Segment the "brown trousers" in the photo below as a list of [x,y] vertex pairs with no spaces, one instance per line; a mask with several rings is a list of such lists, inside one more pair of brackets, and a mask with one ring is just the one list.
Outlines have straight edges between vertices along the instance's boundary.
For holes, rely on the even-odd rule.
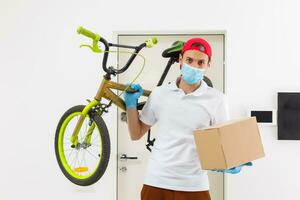
[[144,184],[142,189],[141,192],[141,200],[211,200],[210,195],[208,190],[206,191],[178,191],[161,188],[151,186],[147,185]]

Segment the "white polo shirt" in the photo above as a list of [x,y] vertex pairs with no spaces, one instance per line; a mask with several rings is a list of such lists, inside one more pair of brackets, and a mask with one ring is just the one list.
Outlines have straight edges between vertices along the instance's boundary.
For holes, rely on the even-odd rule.
[[183,90],[176,85],[176,79],[170,83],[159,86],[153,89],[144,106],[139,115],[139,119],[146,124],[153,126],[157,121],[158,131],[149,161],[147,170],[144,181],[145,184],[157,187],[181,191],[200,191],[209,190],[209,184],[207,171],[201,169],[200,162],[196,150],[193,133],[193,130],[229,120],[228,106],[226,102],[226,96],[220,91],[214,88],[210,87],[203,81],[197,89],[191,93],[185,94]]

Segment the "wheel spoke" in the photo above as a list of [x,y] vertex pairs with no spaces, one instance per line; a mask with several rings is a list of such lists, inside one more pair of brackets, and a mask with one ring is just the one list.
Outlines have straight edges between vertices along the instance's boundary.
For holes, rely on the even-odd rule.
[[[71,169],[73,170],[73,164],[76,159],[78,155],[78,151],[77,150],[75,158],[73,160],[70,164]],[[75,163],[76,165],[76,162]]]
[[85,149],[88,153],[96,159],[99,160],[99,157],[98,157],[94,155],[86,149]]
[[92,143],[91,144],[91,145],[100,147],[100,145]]
[[95,134],[92,134],[92,138],[91,141],[95,141],[93,140],[96,139],[98,135],[99,134],[92,132]]
[[70,149],[63,150],[66,151],[72,151],[73,149],[74,148],[70,148]]
[[85,155],[85,151],[83,151],[83,162],[84,166],[86,166],[88,170],[87,172],[89,175],[88,171],[89,173],[89,168],[87,164],[86,165]]
[[69,154],[67,159],[68,161],[74,149],[72,149],[72,150]]

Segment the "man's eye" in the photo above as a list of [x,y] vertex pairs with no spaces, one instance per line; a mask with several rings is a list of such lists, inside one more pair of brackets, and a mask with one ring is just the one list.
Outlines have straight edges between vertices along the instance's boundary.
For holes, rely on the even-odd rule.
[[191,58],[187,58],[186,61],[188,61],[190,64],[192,61],[192,59]]
[[205,62],[202,60],[201,59],[198,63],[199,65],[203,65]]

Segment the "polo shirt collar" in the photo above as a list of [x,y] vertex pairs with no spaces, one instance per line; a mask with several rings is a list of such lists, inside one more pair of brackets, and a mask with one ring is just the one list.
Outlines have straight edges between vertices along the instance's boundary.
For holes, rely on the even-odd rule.
[[[206,90],[208,86],[206,82],[203,80],[202,79],[201,83],[200,87],[199,87],[194,91],[192,93],[188,93],[190,94],[188,95],[199,96]],[[181,77],[178,77],[177,79],[170,82],[169,84],[169,88],[174,91],[178,91],[180,90],[184,91],[180,88],[179,89],[176,83],[178,80],[178,84]]]

